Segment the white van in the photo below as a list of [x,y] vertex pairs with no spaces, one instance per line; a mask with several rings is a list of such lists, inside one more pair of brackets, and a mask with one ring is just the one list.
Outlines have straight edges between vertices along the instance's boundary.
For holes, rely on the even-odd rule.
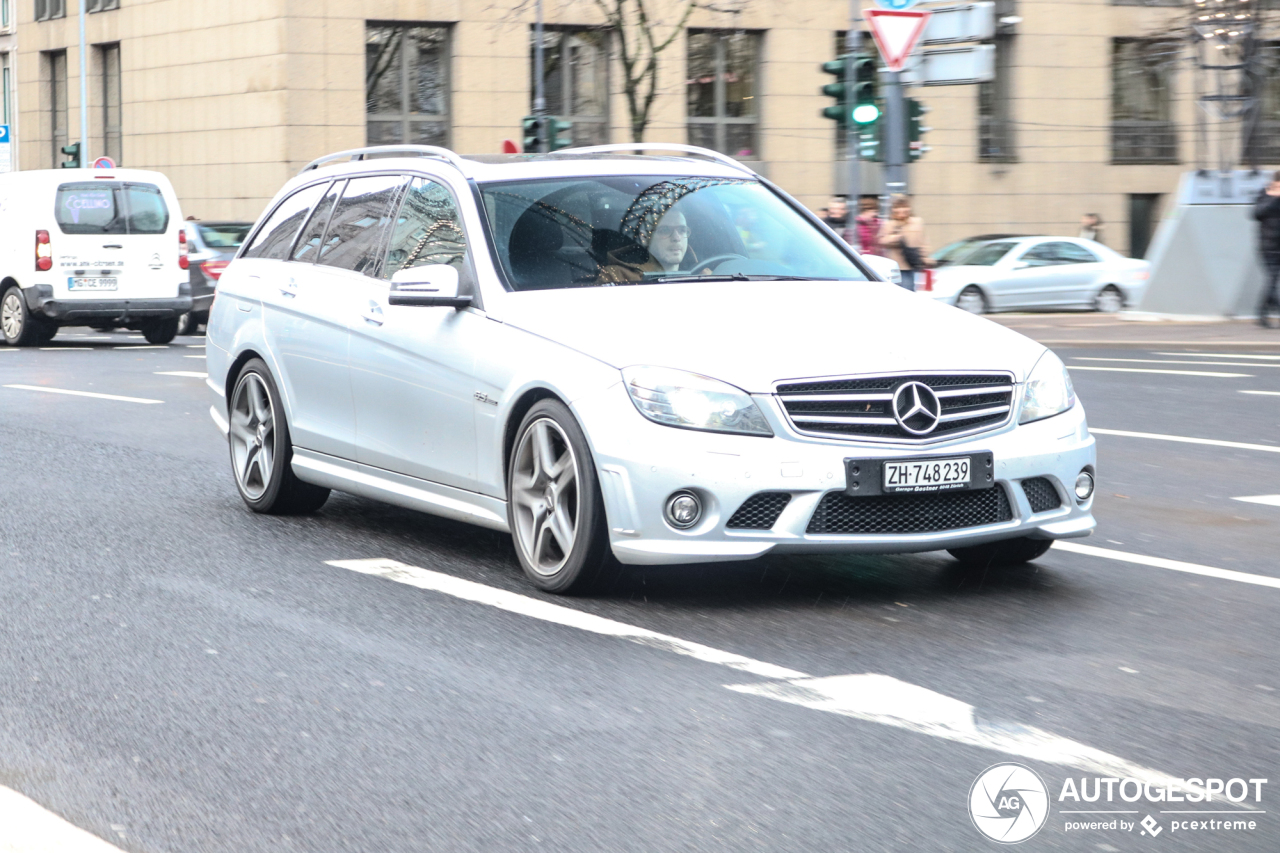
[[6,345],[15,346],[37,345],[51,340],[61,326],[121,327],[142,332],[150,343],[167,343],[176,335],[179,317],[191,309],[186,236],[179,204],[169,180],[159,172],[127,169],[76,169],[72,170],[37,170],[0,174],[0,324]]

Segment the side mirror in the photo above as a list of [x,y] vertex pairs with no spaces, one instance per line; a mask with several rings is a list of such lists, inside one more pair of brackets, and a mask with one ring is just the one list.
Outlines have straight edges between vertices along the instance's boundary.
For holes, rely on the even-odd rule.
[[459,309],[469,306],[474,298],[469,295],[459,295],[459,278],[457,269],[447,265],[434,264],[398,271],[391,276],[391,289],[388,299],[390,305],[430,307],[451,307]]
[[861,254],[861,258],[881,280],[901,286],[901,271],[897,263],[890,258],[877,255]]

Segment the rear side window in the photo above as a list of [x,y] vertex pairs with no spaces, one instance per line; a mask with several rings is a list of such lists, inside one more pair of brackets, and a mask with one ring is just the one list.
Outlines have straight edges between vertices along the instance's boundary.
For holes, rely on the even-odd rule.
[[220,249],[227,249],[238,248],[243,242],[252,226],[247,224],[220,223],[222,224],[208,225],[201,224],[197,226],[201,237],[208,248]]
[[998,242],[980,245],[971,252],[963,257],[960,261],[965,265],[993,266],[1003,258],[1015,244],[1011,242]]
[[253,241],[241,256],[248,258],[286,259],[298,232],[301,228],[314,204],[321,198],[328,184],[320,183],[299,190],[282,201],[256,234]]
[[1099,259],[1089,250],[1076,244],[1062,242],[1054,244],[1058,258],[1065,263],[1096,263]]
[[404,176],[371,176],[350,179],[330,218],[327,231],[321,245],[317,263],[351,270],[375,277],[379,274],[380,254],[392,211],[392,205],[403,183],[408,179]]
[[321,201],[315,206],[311,215],[293,252],[292,259],[296,261],[313,262],[317,260],[320,245],[325,233],[331,213],[345,182],[339,181],[334,183]]
[[94,181],[61,184],[55,193],[55,220],[64,234],[122,235],[127,234],[162,234],[167,230],[170,214],[160,189],[155,185],[143,183]]

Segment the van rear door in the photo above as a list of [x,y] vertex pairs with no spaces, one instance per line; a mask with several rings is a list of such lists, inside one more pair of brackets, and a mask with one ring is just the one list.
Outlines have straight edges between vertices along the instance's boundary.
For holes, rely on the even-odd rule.
[[54,282],[56,299],[124,300],[177,297],[179,284],[187,275],[178,266],[179,248],[176,232],[169,236],[171,214],[160,186],[142,181],[70,181],[57,186],[54,216],[61,232],[51,236],[54,266],[59,278]]

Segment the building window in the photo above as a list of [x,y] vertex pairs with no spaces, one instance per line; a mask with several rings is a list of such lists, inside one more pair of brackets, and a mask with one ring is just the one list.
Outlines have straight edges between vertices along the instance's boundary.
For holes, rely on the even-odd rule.
[[84,0],[86,3],[86,12],[93,13],[107,11],[118,9],[120,5],[120,0]]
[[994,39],[994,79],[978,84],[978,160],[986,162],[1012,162],[1016,160],[1014,138],[1012,70],[1013,34],[1001,33]]
[[113,160],[117,166],[122,165],[122,99],[120,43],[96,46],[101,72],[102,90],[101,94],[102,114],[102,152]]
[[449,142],[449,82],[448,29],[443,27],[391,25],[368,23],[366,27],[366,115],[368,144],[419,144],[447,146]]
[[1,123],[8,125],[12,124],[11,117],[11,67],[10,54],[6,52],[1,55],[0,73],[3,77],[0,81],[0,88],[2,88],[3,106],[3,114]]
[[48,92],[49,116],[48,124],[51,142],[51,167],[56,168],[63,158],[61,148],[69,145],[69,137],[67,71],[67,54],[64,50],[42,53],[44,78],[49,88]]
[[758,61],[760,38],[758,33],[741,32],[691,31],[688,36],[687,93],[687,131],[689,143],[716,150],[734,157],[758,159]]
[[[544,30],[544,88],[547,113],[572,122],[570,134],[574,146],[604,144],[609,142],[608,109],[608,31],[591,28],[587,30]],[[536,61],[536,34],[531,33],[531,62]],[[536,69],[531,69],[531,106],[533,102]]]
[[1258,47],[1258,57],[1254,60],[1260,63],[1257,111],[1253,131],[1249,133],[1249,117],[1245,119],[1245,131],[1249,136],[1246,147],[1246,165],[1280,163],[1280,42],[1263,42]]
[[10,4],[11,0],[0,0],[0,29],[9,30],[11,19]]
[[1180,46],[1176,41],[1118,39],[1113,41],[1112,74],[1112,162],[1117,164],[1178,163],[1177,127],[1172,118],[1172,68],[1178,57]]
[[64,18],[66,15],[66,0],[34,0],[35,16],[35,21],[42,21],[59,18]]

